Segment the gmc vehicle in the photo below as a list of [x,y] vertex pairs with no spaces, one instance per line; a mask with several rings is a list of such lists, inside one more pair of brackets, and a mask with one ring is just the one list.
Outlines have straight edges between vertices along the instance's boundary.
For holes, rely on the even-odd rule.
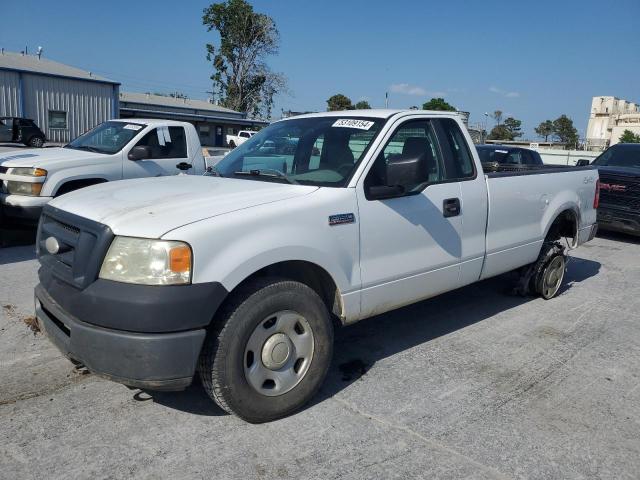
[[37,221],[44,205],[54,198],[69,192],[95,184],[131,178],[173,175],[183,172],[194,174],[203,174],[206,167],[197,132],[191,123],[164,120],[144,119],[112,120],[101,124],[61,148],[13,151],[0,154],[0,202],[5,216],[24,221]]
[[608,149],[595,159],[593,163],[598,169],[600,177],[601,201],[597,217],[600,228],[608,230],[623,232],[635,235],[640,235],[640,144],[616,144]]
[[8,142],[9,143],[22,143],[27,146],[38,148],[42,147],[46,140],[45,135],[32,119],[13,117],[0,117],[0,143]]
[[303,115],[273,123],[224,157],[207,176],[176,176],[101,184],[57,198],[45,207],[39,226],[37,248],[41,266],[35,294],[37,320],[61,351],[93,372],[135,388],[179,390],[189,385],[197,371],[209,396],[225,410],[251,422],[265,422],[291,413],[307,402],[320,387],[332,359],[334,325],[350,324],[514,269],[520,272],[519,290],[551,299],[561,286],[566,266],[562,237],[572,249],[595,236],[598,174],[594,167],[541,168],[535,171],[483,173],[479,158],[459,117],[449,112],[364,110]]

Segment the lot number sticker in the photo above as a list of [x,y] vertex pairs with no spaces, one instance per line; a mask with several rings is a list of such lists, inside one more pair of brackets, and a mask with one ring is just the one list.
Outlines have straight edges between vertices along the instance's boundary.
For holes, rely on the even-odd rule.
[[371,121],[360,120],[356,119],[339,119],[331,126],[336,127],[352,128],[364,130],[369,130],[372,125],[375,123]]
[[125,129],[131,130],[135,130],[136,131],[141,129],[143,127],[140,125],[132,124],[128,124],[123,127]]

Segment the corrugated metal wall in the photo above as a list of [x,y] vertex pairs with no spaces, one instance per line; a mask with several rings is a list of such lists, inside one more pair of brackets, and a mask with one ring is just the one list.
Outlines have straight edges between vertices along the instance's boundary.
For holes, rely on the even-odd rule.
[[20,114],[19,86],[19,74],[16,72],[6,71],[0,70],[0,116],[17,116]]
[[[67,142],[73,139],[102,122],[113,118],[114,88],[112,84],[93,82],[23,73],[24,105],[25,109],[24,116],[33,119],[45,133],[49,141],[56,142]],[[67,112],[67,129],[49,128],[49,110]]]

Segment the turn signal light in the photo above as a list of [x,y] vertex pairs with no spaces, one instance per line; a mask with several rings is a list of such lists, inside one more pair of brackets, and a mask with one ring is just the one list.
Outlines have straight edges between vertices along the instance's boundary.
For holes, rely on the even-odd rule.
[[39,168],[35,168],[33,172],[33,176],[38,177],[46,177],[47,175],[47,171],[43,169]]
[[191,268],[191,250],[188,246],[184,245],[185,246],[179,246],[172,248],[169,252],[169,268],[172,272],[176,273],[180,273],[189,272]]

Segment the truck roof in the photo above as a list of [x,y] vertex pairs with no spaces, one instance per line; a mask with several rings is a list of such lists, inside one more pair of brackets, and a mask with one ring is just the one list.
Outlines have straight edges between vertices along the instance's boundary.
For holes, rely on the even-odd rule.
[[422,114],[426,113],[436,115],[457,115],[457,112],[445,111],[417,110],[404,109],[365,109],[361,110],[351,110],[331,111],[305,114],[299,115],[285,119],[283,120],[302,118],[307,118],[333,116],[338,117],[353,116],[362,117],[383,118],[387,119],[394,115],[402,113],[409,114]]
[[119,118],[109,120],[114,122],[133,123],[140,123],[152,126],[155,125],[171,125],[182,126],[190,122],[184,122],[172,120],[165,119],[149,118]]

